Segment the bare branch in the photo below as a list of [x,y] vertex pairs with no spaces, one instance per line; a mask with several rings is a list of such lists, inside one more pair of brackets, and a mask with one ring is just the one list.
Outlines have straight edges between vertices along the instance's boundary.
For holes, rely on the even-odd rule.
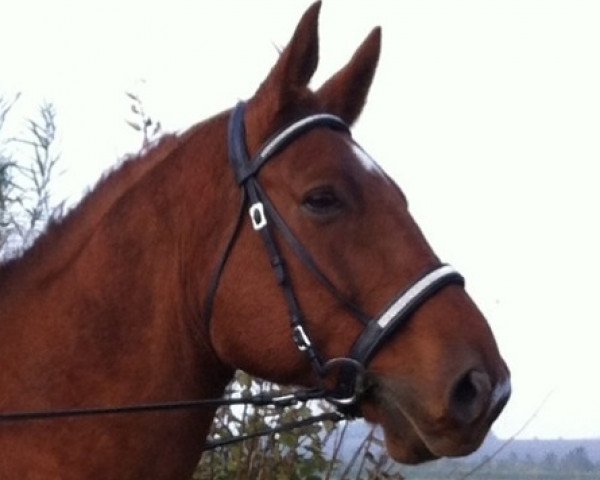
[[14,105],[20,97],[21,93],[19,91],[12,100],[6,100],[2,97],[0,97],[0,130],[3,127],[6,117]]
[[40,107],[37,118],[26,121],[28,137],[11,138],[7,141],[22,145],[31,152],[30,161],[26,161],[0,157],[0,227],[0,258],[10,255],[29,246],[40,232],[50,218],[56,218],[63,209],[62,204],[58,207],[52,205],[50,190],[51,181],[54,177],[59,155],[54,152],[54,143],[56,134],[55,109],[51,103],[43,103]]
[[141,149],[145,148],[162,133],[161,122],[155,122],[150,115],[146,111],[140,95],[125,91],[125,95],[131,100],[130,109],[134,116],[134,120],[125,120],[130,127],[142,134],[142,142]]

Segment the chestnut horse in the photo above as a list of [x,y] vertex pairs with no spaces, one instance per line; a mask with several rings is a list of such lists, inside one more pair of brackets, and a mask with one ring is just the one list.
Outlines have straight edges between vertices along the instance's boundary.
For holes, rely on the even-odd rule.
[[[308,9],[274,67],[245,108],[219,114],[118,168],[60,223],[52,226],[27,253],[0,268],[0,412],[127,404],[219,397],[236,368],[275,382],[312,386],[324,381],[333,388],[340,380],[324,373],[323,364],[308,354],[317,350],[321,359],[347,358],[354,351],[368,369],[364,376],[369,388],[358,397],[357,412],[383,428],[389,454],[400,462],[416,463],[443,456],[465,455],[477,448],[510,395],[509,375],[486,321],[465,292],[457,273],[441,265],[412,219],[402,192],[351,138],[344,124],[351,125],[362,111],[380,52],[380,29],[374,29],[347,64],[315,92],[306,87],[318,61],[318,2]],[[167,479],[189,477],[197,462],[214,413],[214,407],[203,411],[153,412],[41,421],[0,423],[0,477],[14,479]],[[275,133],[287,128],[289,137],[269,154],[267,163],[231,168],[232,132],[239,136],[237,148],[255,155]],[[430,275],[441,273],[450,281],[440,284],[399,322],[401,306],[434,282]],[[275,278],[269,260],[268,236],[272,246],[284,261],[286,278]],[[238,217],[241,191],[262,201],[251,202],[253,217]],[[283,226],[264,229],[262,223],[274,221],[277,214]],[[303,312],[302,323],[294,316],[291,336],[288,314]],[[383,327],[397,323],[392,333]]]

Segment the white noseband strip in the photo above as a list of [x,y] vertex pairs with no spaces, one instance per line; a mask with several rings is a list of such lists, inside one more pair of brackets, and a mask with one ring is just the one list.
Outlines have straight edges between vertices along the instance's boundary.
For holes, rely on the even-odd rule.
[[449,275],[458,273],[451,265],[444,265],[426,275],[414,284],[387,309],[380,317],[377,322],[380,328],[385,329],[391,320],[397,317],[399,313],[403,311],[413,300],[418,297],[433,284],[437,282],[441,278]]

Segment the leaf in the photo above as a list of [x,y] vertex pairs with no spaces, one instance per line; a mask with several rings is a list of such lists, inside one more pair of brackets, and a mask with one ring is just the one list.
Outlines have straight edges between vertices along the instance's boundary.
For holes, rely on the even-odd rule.
[[237,376],[236,374],[236,379],[240,386],[244,388],[244,389],[248,389],[251,387],[252,383],[252,377],[246,373],[241,371],[239,371]]
[[291,448],[295,448],[296,447],[298,443],[298,436],[290,432],[282,432],[280,435],[280,440],[279,438],[280,443],[286,446]]

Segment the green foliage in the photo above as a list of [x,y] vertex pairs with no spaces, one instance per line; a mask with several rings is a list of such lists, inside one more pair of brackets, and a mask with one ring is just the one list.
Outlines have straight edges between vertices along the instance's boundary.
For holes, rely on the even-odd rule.
[[[204,453],[193,477],[194,480],[256,479],[283,480],[373,480],[380,479],[403,480],[402,475],[397,464],[384,453],[382,438],[378,437],[373,427],[349,461],[345,463],[340,460],[340,452],[344,447],[348,423],[344,422],[338,426],[326,422],[295,430],[273,434],[218,448]],[[210,434],[211,439],[227,439],[235,436],[260,431],[280,424],[301,420],[330,409],[329,405],[322,402],[315,402],[309,406],[301,405],[283,410],[273,407],[256,408],[249,406],[218,409]],[[285,394],[289,389],[254,378],[243,372],[237,372],[234,382],[230,385],[229,394],[247,396],[262,393]]]
[[[275,433],[261,438],[256,438],[225,447],[220,447],[212,451],[205,452],[194,475],[194,480],[223,479],[245,479],[249,478],[282,480],[321,479],[322,472],[326,470],[329,461],[323,453],[323,446],[328,437],[327,430],[331,431],[331,426],[312,425],[290,432]],[[322,410],[323,406],[314,406],[314,410],[304,404],[283,410],[271,406],[263,407],[248,406],[218,409],[210,435],[214,439],[225,439],[235,436],[260,431],[282,423],[305,419]],[[255,379],[239,371],[229,389],[242,397],[259,393],[282,394],[286,392],[285,388],[261,380]]]

